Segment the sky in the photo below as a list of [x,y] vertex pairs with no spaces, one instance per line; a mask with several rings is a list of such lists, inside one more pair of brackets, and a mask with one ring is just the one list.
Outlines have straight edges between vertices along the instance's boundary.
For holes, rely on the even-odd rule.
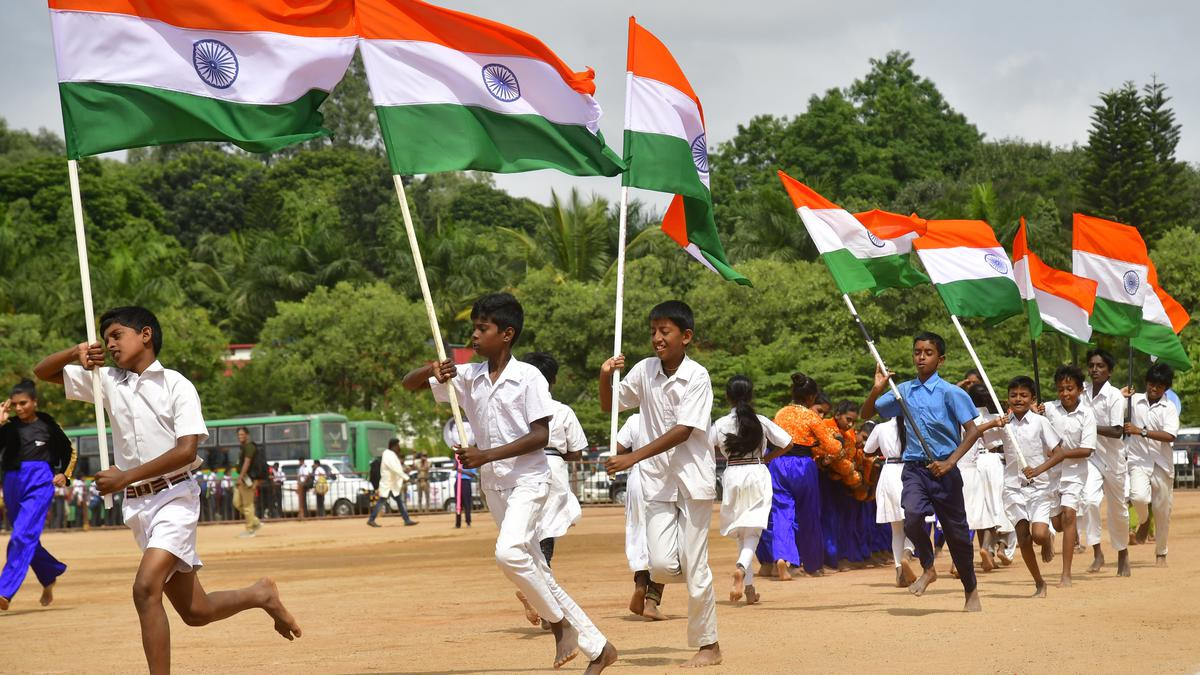
[[[509,24],[541,37],[572,68],[597,70],[597,99],[605,112],[600,129],[619,153],[621,142],[627,16],[634,15],[672,50],[704,106],[710,148],[736,134],[737,127],[759,113],[787,116],[803,113],[811,96],[846,86],[869,71],[869,61],[896,49],[911,52],[917,73],[934,81],[949,103],[991,139],[1018,138],[1061,146],[1086,143],[1091,111],[1099,93],[1131,80],[1141,85],[1155,76],[1167,84],[1183,133],[1177,157],[1200,164],[1200,78],[1193,31],[1200,22],[1200,3],[1184,0],[1127,2],[1112,0],[986,3],[973,0],[899,2],[883,0],[810,1],[806,0],[716,2],[712,0],[521,0],[517,1],[443,0],[440,4]],[[3,0],[0,19],[0,76],[0,114],[12,128],[62,130],[46,3],[33,0]],[[616,200],[619,190],[618,178],[571,178],[549,171],[497,176],[497,184],[515,194],[547,202],[551,188],[560,192],[575,188]]]

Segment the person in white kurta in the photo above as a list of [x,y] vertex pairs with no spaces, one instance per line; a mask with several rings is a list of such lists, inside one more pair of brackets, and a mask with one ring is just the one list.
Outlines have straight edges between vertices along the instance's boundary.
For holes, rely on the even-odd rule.
[[[664,584],[652,581],[650,577],[650,559],[646,533],[646,499],[642,488],[641,465],[636,463],[626,473],[625,511],[626,519],[625,551],[629,567],[634,574],[635,589],[629,605],[630,613],[654,620],[663,620],[667,618],[659,609],[665,588]],[[648,443],[640,414],[634,413],[627,418],[617,434],[617,454],[623,454],[636,450]]]
[[1136,535],[1138,543],[1146,542],[1150,527],[1148,505],[1153,512],[1157,564],[1165,567],[1168,550],[1168,537],[1173,498],[1174,463],[1172,445],[1180,427],[1178,409],[1163,395],[1173,381],[1173,369],[1167,364],[1160,361],[1152,365],[1146,374],[1146,393],[1135,393],[1127,388],[1123,393],[1130,396],[1132,401],[1131,421],[1125,425],[1129,464],[1130,499],[1137,511],[1139,525]]
[[1093,349],[1087,353],[1087,369],[1092,382],[1085,389],[1083,399],[1090,407],[1097,423],[1097,448],[1089,458],[1089,472],[1077,521],[1081,542],[1093,548],[1094,557],[1088,572],[1099,572],[1106,561],[1101,548],[1101,501],[1106,502],[1107,526],[1110,544],[1118,553],[1117,576],[1130,576],[1131,572],[1128,557],[1129,529],[1129,515],[1127,499],[1128,468],[1123,431],[1127,401],[1109,380],[1116,360],[1105,350]]
[[588,447],[587,439],[575,413],[572,408],[553,399],[552,406],[554,413],[550,423],[550,437],[545,452],[551,475],[551,489],[542,516],[539,534],[543,551],[548,563],[553,559],[554,539],[563,536],[571,526],[578,522],[582,514],[580,504],[570,485],[570,472],[567,462],[581,460],[583,451]]
[[1077,532],[1075,517],[1082,504],[1082,495],[1088,476],[1090,456],[1096,448],[1096,423],[1090,407],[1081,400],[1083,385],[1083,373],[1075,366],[1060,366],[1055,372],[1055,382],[1059,399],[1045,406],[1045,413],[1061,440],[1060,463],[1053,469],[1057,479],[1058,504],[1052,512],[1052,524],[1055,529],[1064,533],[1063,548],[1063,571],[1059,586],[1072,586],[1071,567],[1075,550],[1075,539]]
[[[774,450],[788,450],[792,445],[791,435],[766,417],[756,414],[750,404],[752,386],[749,379],[741,375],[732,377],[727,387],[727,401],[735,407],[726,415],[716,420],[709,429],[709,441],[717,452],[724,454],[728,461],[722,479],[723,494],[720,515],[720,533],[738,542],[739,553],[734,570],[730,601],[737,602],[745,596],[747,604],[755,604],[760,598],[753,585],[753,563],[756,549],[763,530],[767,527],[772,501],[772,480],[765,462],[767,448]],[[737,442],[745,433],[759,436],[752,448],[736,448]],[[757,419],[759,430],[743,428],[744,419]]]
[[917,577],[908,560],[911,556],[912,546],[907,540],[904,531],[904,511],[902,505],[902,475],[904,466],[901,443],[898,433],[899,426],[896,419],[892,418],[875,426],[865,442],[863,453],[868,455],[881,454],[885,459],[885,464],[882,468],[875,489],[876,523],[890,523],[892,538],[892,551],[897,587],[908,587]]

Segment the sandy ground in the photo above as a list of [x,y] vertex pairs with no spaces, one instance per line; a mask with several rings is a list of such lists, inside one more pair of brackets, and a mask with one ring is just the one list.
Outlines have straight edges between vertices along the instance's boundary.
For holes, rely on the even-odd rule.
[[[726,600],[735,551],[733,542],[712,531],[710,559],[717,583],[719,630],[726,663],[710,672],[1003,672],[1008,673],[1195,672],[1200,666],[1196,621],[1200,586],[1200,492],[1176,493],[1169,569],[1154,568],[1152,545],[1132,547],[1133,578],[1115,578],[1115,553],[1101,574],[1085,574],[1090,555],[1077,559],[1074,588],[1051,588],[1048,600],[1029,599],[1033,585],[1021,562],[981,577],[983,614],[963,614],[961,585],[945,574],[922,599],[894,587],[892,568],[868,569],[788,582],[763,580],[757,585],[765,600],[758,607],[733,606]],[[237,526],[201,526],[198,541],[205,567],[200,577],[209,591],[244,585],[265,574],[273,577],[305,633],[292,644],[274,634],[265,613],[251,611],[203,628],[187,628],[171,610],[175,672],[466,673],[551,672],[552,638],[524,622],[512,589],[493,564],[494,526],[483,513],[471,530],[456,531],[446,515],[426,516],[418,527],[401,528],[399,519],[387,518],[383,529],[365,528],[362,519],[268,524],[256,539],[239,539]],[[49,609],[38,606],[39,588],[31,573],[8,612],[0,614],[0,672],[142,672],[144,663],[129,587],[140,555],[127,530],[46,534],[43,545],[71,566],[56,588],[58,600]],[[664,608],[672,620],[651,624],[626,612],[631,580],[623,554],[623,512],[614,508],[589,508],[578,526],[558,543],[554,565],[558,578],[621,652],[621,660],[610,672],[672,672],[693,651],[686,646],[686,596],[683,586],[667,586]],[[1056,581],[1062,563],[1056,558],[1047,577]],[[579,658],[563,670],[578,673],[586,664]],[[939,572],[949,567],[948,555],[938,560]]]

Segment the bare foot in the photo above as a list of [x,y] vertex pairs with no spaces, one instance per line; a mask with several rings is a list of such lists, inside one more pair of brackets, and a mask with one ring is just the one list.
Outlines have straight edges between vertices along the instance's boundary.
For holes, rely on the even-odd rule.
[[1048,543],[1042,546],[1041,556],[1043,563],[1049,563],[1053,561],[1055,554],[1053,544],[1053,538]]
[[1087,571],[1089,573],[1095,573],[1100,572],[1105,563],[1105,559],[1102,553],[1097,553]]
[[839,572],[845,572],[850,571],[851,567],[850,563],[848,559],[843,558],[839,560],[836,570]]
[[926,590],[929,584],[933,583],[937,578],[936,570],[932,567],[924,570],[921,576],[916,579],[913,583],[909,585],[909,591],[915,596],[920,597]]
[[745,596],[747,605],[751,605],[756,604],[760,601],[760,597],[755,588],[753,584],[745,586]]
[[629,603],[629,611],[633,614],[640,616],[644,615],[645,604],[646,600],[645,596],[647,588],[643,585],[637,585]]
[[805,571],[806,576],[811,577],[823,577],[825,574],[823,569],[819,569],[814,572],[808,573],[810,572]]
[[10,600],[0,595],[0,611],[4,611],[8,610]]
[[530,624],[536,626],[540,626],[541,622],[541,618],[536,610],[531,606],[526,597],[521,591],[517,591],[516,594],[517,599],[522,603],[524,610],[525,617]]
[[732,574],[733,585],[729,595],[730,602],[736,602],[742,598],[744,594],[744,585],[745,571],[739,563]]
[[1131,570],[1129,561],[1128,550],[1123,550],[1118,552],[1117,576],[1122,577],[1131,577]]
[[264,577],[256,584],[264,595],[259,604],[274,621],[274,628],[282,636],[290,641],[301,636],[302,632],[296,621],[281,602],[276,584],[270,577]]
[[964,609],[965,612],[981,612],[982,608],[978,590],[976,589],[967,594]]
[[770,577],[774,577],[776,572],[774,564],[769,563],[760,563],[760,567],[755,576]]
[[42,593],[39,601],[42,607],[51,605],[53,601],[53,588],[55,584],[51,582],[51,584],[43,587]]
[[996,566],[992,554],[985,549],[980,549],[981,567],[984,572],[991,572]]
[[1044,581],[1036,582],[1035,593],[1030,597],[1035,598],[1047,598],[1047,587]]
[[1072,586],[1072,579],[1070,575],[1063,574],[1057,586],[1061,588],[1070,587]]
[[682,668],[695,668],[718,665],[722,662],[722,656],[717,642],[710,645],[702,646],[696,654],[691,659],[680,666]]
[[1006,567],[1011,565],[1013,561],[1003,548],[997,551],[996,556],[999,561],[1001,565]]
[[902,588],[910,586],[917,578],[917,576],[908,560],[902,560],[897,572],[897,585]]
[[1137,544],[1144,544],[1147,540],[1149,533],[1150,524],[1148,522],[1140,524],[1136,531],[1135,538]]
[[[780,581],[790,581],[792,578],[787,561],[783,560],[776,560],[776,572]],[[712,664],[703,664],[707,666]]]
[[1166,555],[1156,555],[1156,566],[1164,568],[1167,567],[1167,560]]
[[668,618],[659,610],[658,603],[650,599],[646,599],[643,611],[641,615],[645,618],[655,621],[662,621]]
[[949,571],[951,576],[956,579],[961,578],[956,567],[953,563]]
[[565,620],[550,625],[556,641],[556,653],[553,665],[556,670],[565,664],[575,658],[579,654],[578,643],[578,631]]
[[610,642],[606,642],[601,654],[590,662],[583,675],[596,675],[604,670],[604,669],[618,660],[618,653],[616,649]]

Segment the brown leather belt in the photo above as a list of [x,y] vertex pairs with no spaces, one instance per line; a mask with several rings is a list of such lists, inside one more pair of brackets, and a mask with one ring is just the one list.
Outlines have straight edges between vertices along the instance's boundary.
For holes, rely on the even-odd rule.
[[128,486],[125,490],[125,498],[135,498],[154,494],[190,479],[191,475],[189,471],[184,471],[171,476],[162,476],[140,484],[132,486]]
[[727,462],[727,466],[733,466],[754,465],[763,463],[759,458],[754,458],[752,459],[746,459],[730,460]]

